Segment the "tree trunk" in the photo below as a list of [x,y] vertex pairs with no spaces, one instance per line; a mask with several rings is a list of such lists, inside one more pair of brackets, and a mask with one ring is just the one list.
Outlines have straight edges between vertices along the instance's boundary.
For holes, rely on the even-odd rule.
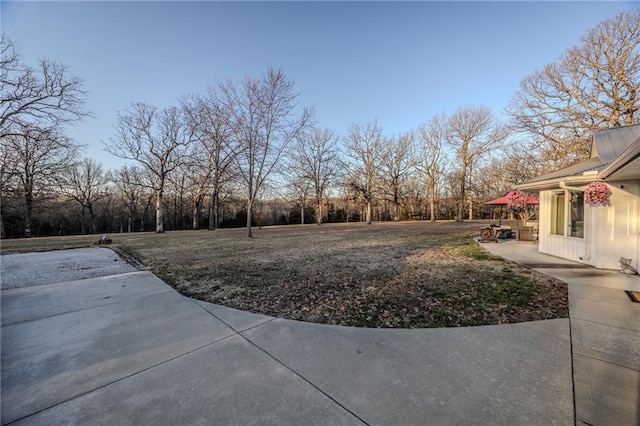
[[369,200],[367,201],[366,220],[367,224],[370,225],[372,224],[372,205],[371,200]]
[[301,224],[304,224],[304,203],[301,203],[301,213],[300,211]]
[[209,203],[209,231],[215,231],[218,226],[218,213],[217,200],[216,202],[217,197],[217,193],[213,192],[211,195],[211,203]]
[[435,208],[435,197],[433,196],[431,196],[429,200],[430,210],[430,220],[431,222],[435,222],[436,221]]
[[192,229],[196,231],[199,227],[199,225],[200,207],[201,201],[197,200],[196,200],[194,204],[193,213]]
[[462,165],[460,175],[460,189],[456,219],[457,222],[462,222],[464,214],[466,189],[466,177],[468,164],[467,151],[466,145],[461,154],[462,161]]
[[164,233],[164,228],[163,221],[164,223],[163,200],[163,190],[157,190],[156,193],[156,233]]
[[83,203],[81,206],[81,234],[85,235],[87,233],[86,230],[86,207]]
[[[465,202],[463,195],[459,197],[457,205],[456,221],[459,222],[463,222]],[[462,192],[464,189],[461,188]],[[461,186],[464,187],[464,185]]]
[[90,219],[91,233],[97,233],[97,227],[98,229],[97,223],[96,216],[94,212],[92,203],[89,203],[87,207],[89,212]]
[[319,197],[318,198],[318,202],[316,208],[316,219],[317,225],[321,225],[323,221],[323,214],[322,207],[322,203]]
[[26,207],[25,216],[25,236],[28,238],[32,236],[32,231],[31,229],[32,225],[32,221],[33,199],[32,190],[28,189],[25,194],[25,203]]
[[246,224],[247,232],[247,238],[252,238],[252,203],[250,199],[247,205],[247,220]]
[[217,191],[214,191],[212,195],[212,213],[210,216],[210,220],[209,229],[214,230],[218,228],[219,222],[219,209],[220,211],[219,195]]

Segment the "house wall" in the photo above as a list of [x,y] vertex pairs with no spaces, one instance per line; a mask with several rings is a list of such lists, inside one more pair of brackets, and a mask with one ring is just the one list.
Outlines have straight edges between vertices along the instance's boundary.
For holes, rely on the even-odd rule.
[[636,269],[640,269],[640,195],[640,180],[630,181],[608,182],[609,186],[613,192],[610,206],[602,207],[593,207],[585,206],[585,221],[584,238],[574,238],[550,234],[551,203],[553,191],[540,191],[540,216],[539,251],[548,254],[592,265],[598,268],[609,269],[620,269],[619,257],[632,258],[632,264]]
[[611,206],[603,207],[586,207],[593,214],[590,223],[593,230],[592,234],[594,243],[592,249],[593,265],[599,268],[612,269],[620,269],[619,257],[632,258],[632,266],[638,269],[640,265],[638,258],[640,254],[640,181],[622,181],[608,183],[613,192]]

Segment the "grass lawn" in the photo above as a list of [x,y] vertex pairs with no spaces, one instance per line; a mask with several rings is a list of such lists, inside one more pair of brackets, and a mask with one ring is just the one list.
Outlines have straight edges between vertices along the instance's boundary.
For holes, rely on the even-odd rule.
[[[285,318],[322,323],[354,326],[407,328],[482,325],[568,317],[566,284],[488,253],[472,239],[484,222],[455,223],[401,222],[403,223],[335,224],[267,227],[255,230],[254,239],[245,239],[245,229],[225,229],[214,231],[176,231],[163,234],[140,233],[128,234],[110,234],[113,244],[132,254],[148,268],[184,295],[233,308]],[[93,236],[40,238],[2,241],[2,253],[88,246],[101,237]]]

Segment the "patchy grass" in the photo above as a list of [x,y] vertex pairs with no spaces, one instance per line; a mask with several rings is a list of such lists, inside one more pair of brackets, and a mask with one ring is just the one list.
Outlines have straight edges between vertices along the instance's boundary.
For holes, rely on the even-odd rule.
[[[429,222],[404,222],[406,223],[336,224],[271,227],[255,230],[255,239],[245,239],[243,229],[169,232],[165,234],[110,234],[116,245],[132,254],[152,271],[187,296],[243,310],[303,321],[354,326],[407,328],[479,325],[568,317],[566,284],[490,254],[472,240],[472,235],[478,235],[481,223]],[[36,247],[51,249],[96,242],[99,236],[81,237],[3,241],[2,253]]]

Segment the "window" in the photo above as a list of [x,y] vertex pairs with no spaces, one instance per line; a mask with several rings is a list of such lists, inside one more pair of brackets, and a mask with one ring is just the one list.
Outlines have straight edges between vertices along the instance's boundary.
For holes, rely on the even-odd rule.
[[565,197],[565,193],[566,192],[562,191],[552,193],[551,212],[551,234],[558,235],[564,235],[565,221],[564,223]]
[[[552,193],[551,204],[551,224],[550,233],[554,235],[568,236],[578,238],[584,238],[584,192],[580,191],[557,191]],[[565,235],[565,229],[568,231]]]
[[584,192],[580,191],[570,191],[570,212],[571,216],[570,229],[570,236],[572,237],[583,238],[584,234]]

